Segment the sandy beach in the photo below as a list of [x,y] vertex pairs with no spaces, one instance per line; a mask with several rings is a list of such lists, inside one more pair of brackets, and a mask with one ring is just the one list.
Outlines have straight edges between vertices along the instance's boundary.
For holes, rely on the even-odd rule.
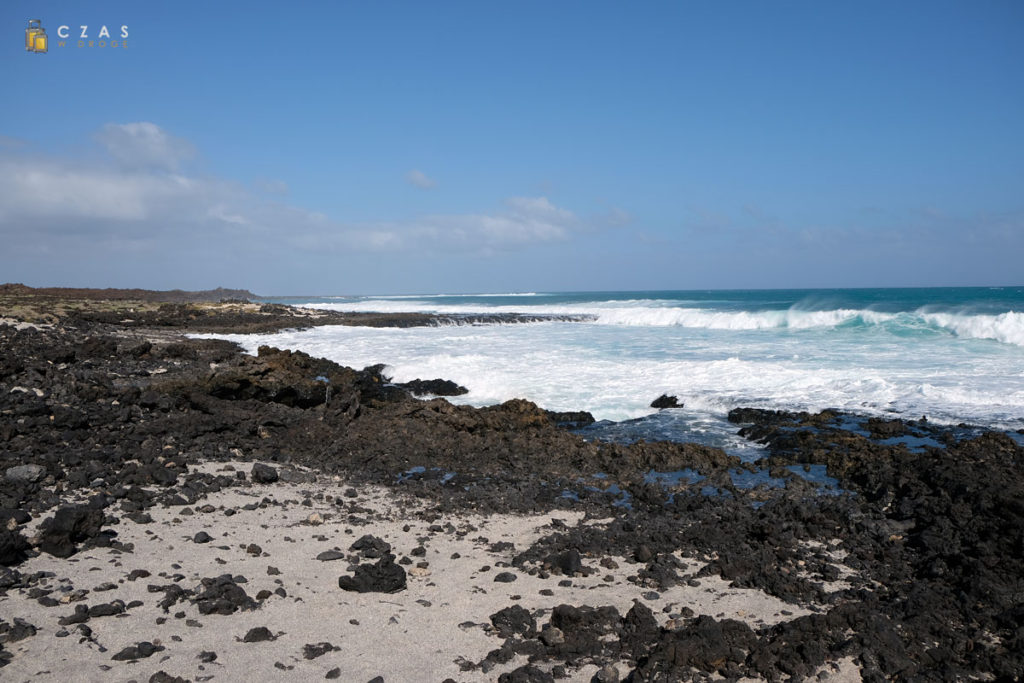
[[[588,576],[552,576],[546,579],[510,567],[513,555],[556,525],[601,524],[579,513],[561,512],[548,515],[456,515],[437,518],[420,502],[371,486],[350,497],[347,483],[336,477],[295,484],[254,485],[210,495],[197,506],[154,508],[149,524],[137,524],[125,518],[116,527],[119,541],[135,547],[131,553],[99,548],[79,553],[70,562],[42,554],[20,566],[22,573],[42,573],[39,588],[53,589],[60,606],[42,607],[25,592],[8,593],[0,602],[5,619],[22,619],[37,629],[36,636],[9,646],[14,657],[2,674],[11,681],[67,681],[147,680],[159,671],[191,680],[315,680],[334,672],[341,681],[368,681],[379,675],[386,681],[492,681],[527,662],[523,656],[485,670],[462,671],[461,664],[482,662],[501,642],[490,616],[511,605],[521,605],[543,625],[556,605],[611,605],[624,615],[636,601],[649,607],[662,627],[687,607],[693,614],[742,620],[754,628],[786,621],[810,612],[757,590],[732,588],[718,577],[704,577],[693,588],[684,584],[662,591],[627,580],[639,569],[635,559],[620,557],[584,558],[584,564],[599,570]],[[338,578],[358,555],[348,547],[367,533],[388,542],[399,558],[409,558],[408,588],[396,594],[354,593],[339,590]],[[186,599],[165,611],[157,604],[164,594],[147,589],[173,580],[184,587],[227,573],[237,578],[246,594],[272,593],[254,607],[226,615],[203,615]],[[59,625],[78,605],[95,605],[142,602],[115,615],[87,619],[88,638],[80,625]],[[144,640],[162,648],[148,657],[116,662],[112,656]],[[566,671],[566,681],[590,681],[600,667],[588,665]],[[211,472],[249,471],[251,462],[204,465]],[[275,640],[245,643],[245,635],[258,626],[268,628]],[[859,680],[855,667],[848,663],[827,680]],[[305,657],[306,648],[330,642],[330,649],[312,659]],[[517,579],[509,583],[495,582],[494,576],[511,568]],[[316,560],[318,554],[339,549],[344,557],[329,561]],[[691,578],[704,563],[682,557]],[[200,531],[213,537],[208,543],[192,542]],[[216,660],[203,662],[203,653],[216,652]],[[617,667],[624,678],[629,669],[625,662]]]

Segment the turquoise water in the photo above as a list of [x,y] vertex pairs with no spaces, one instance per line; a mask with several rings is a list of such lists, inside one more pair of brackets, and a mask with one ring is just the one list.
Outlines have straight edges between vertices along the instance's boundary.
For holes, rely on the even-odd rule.
[[[342,311],[425,312],[453,315],[498,312],[579,316],[581,321],[493,325],[447,325],[430,328],[396,329],[329,327],[267,335],[234,337],[252,351],[261,344],[300,349],[356,367],[385,362],[396,381],[440,377],[464,384],[471,392],[455,400],[481,406],[521,396],[554,410],[589,410],[595,417],[619,422],[624,431],[663,438],[693,438],[702,434],[733,440],[735,428],[723,420],[729,409],[739,406],[816,410],[832,407],[867,415],[903,415],[954,424],[964,422],[1013,430],[1024,428],[1024,287],[982,288],[786,290],[542,293],[357,297],[317,297],[277,300]],[[649,403],[663,392],[678,397],[685,407],[656,415]]]

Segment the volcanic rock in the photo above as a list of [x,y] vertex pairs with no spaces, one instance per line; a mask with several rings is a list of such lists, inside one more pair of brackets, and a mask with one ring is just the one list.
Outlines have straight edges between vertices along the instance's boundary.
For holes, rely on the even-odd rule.
[[31,547],[19,531],[0,529],[0,565],[5,567],[17,565],[27,558],[26,552]]
[[243,638],[242,641],[248,643],[271,641],[276,639],[273,633],[266,627],[261,626],[250,629]]
[[202,615],[215,614],[231,614],[239,610],[249,610],[257,608],[257,604],[230,575],[224,575],[214,578],[203,578],[199,587],[199,591],[193,600]]
[[671,396],[663,394],[650,403],[650,407],[660,409],[658,410],[670,408],[682,407],[676,396]]
[[250,475],[253,483],[262,484],[269,484],[278,481],[279,477],[279,473],[274,467],[261,463],[255,463],[252,468]]
[[363,593],[370,592],[392,593],[404,590],[407,584],[406,572],[403,567],[395,563],[395,556],[387,553],[374,564],[360,564],[354,571],[353,577],[343,576],[339,578],[338,585],[343,590]]
[[136,660],[150,657],[153,654],[164,650],[164,646],[156,645],[147,641],[142,641],[132,646],[128,646],[112,656],[111,660],[120,661],[125,661]]
[[441,379],[424,380],[416,379],[415,380],[397,385],[406,389],[416,396],[432,395],[437,396],[457,396],[467,394],[469,390],[449,380]]
[[306,644],[303,648],[303,657],[308,660],[314,659],[332,651],[340,650],[340,648],[328,642],[322,642],[315,644]]
[[5,475],[6,479],[14,483],[34,483],[39,481],[46,475],[46,468],[37,464],[24,464],[7,468]]
[[373,559],[382,557],[391,551],[391,545],[380,538],[370,535],[364,535],[355,541],[350,547],[351,550],[358,551],[364,558]]
[[514,635],[530,637],[536,633],[536,621],[529,611],[518,604],[505,608],[491,615],[490,620],[501,638],[508,638]]
[[52,518],[42,521],[39,549],[60,558],[68,558],[77,551],[76,543],[80,543],[96,537],[100,532],[104,517],[102,510],[79,505],[75,506],[65,506],[58,509]]

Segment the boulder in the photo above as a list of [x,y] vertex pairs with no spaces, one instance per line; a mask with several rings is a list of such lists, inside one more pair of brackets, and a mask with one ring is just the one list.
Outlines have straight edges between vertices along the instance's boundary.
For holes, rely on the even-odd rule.
[[675,396],[670,396],[666,394],[663,394],[650,403],[650,407],[660,409],[658,410],[670,408],[682,407],[682,405]]
[[353,576],[343,576],[339,578],[339,586],[342,590],[364,593],[370,592],[393,593],[406,589],[407,579],[405,569],[394,562],[395,558],[391,553],[381,557],[376,564],[362,564],[356,567]]

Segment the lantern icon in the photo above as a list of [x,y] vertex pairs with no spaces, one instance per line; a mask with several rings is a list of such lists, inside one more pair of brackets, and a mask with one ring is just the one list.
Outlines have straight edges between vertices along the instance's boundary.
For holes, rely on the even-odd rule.
[[45,30],[41,25],[41,20],[29,20],[29,26],[25,30],[25,46],[27,51],[38,53],[46,53],[48,50],[48,39]]

